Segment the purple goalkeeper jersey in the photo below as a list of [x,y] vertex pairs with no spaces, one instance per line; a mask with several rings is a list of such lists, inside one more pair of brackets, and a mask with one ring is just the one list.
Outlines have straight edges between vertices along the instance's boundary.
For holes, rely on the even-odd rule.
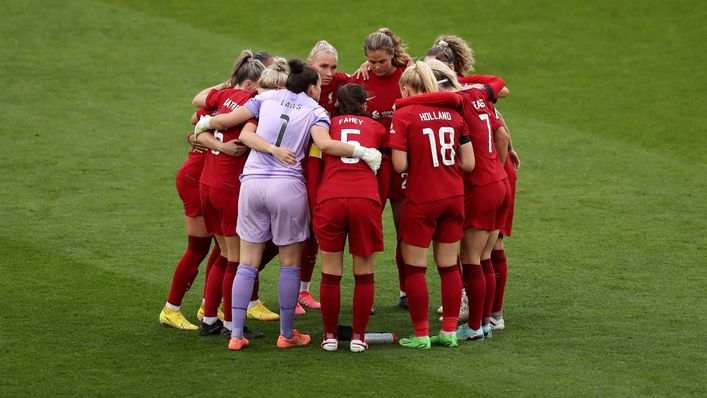
[[292,165],[285,165],[276,160],[271,154],[257,151],[251,151],[246,162],[241,178],[241,182],[250,178],[277,177],[290,177],[304,180],[301,163],[310,140],[310,130],[312,126],[318,125],[329,129],[330,119],[325,109],[304,93],[296,94],[288,90],[284,89],[265,92],[249,100],[245,105],[258,119],[256,134],[267,141],[280,147],[287,147],[295,153],[296,163]]

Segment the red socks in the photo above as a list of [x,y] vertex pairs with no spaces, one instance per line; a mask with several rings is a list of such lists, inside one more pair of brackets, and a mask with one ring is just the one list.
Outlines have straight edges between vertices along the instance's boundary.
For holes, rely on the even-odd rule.
[[405,290],[408,298],[409,310],[413,324],[415,335],[420,337],[429,335],[428,309],[429,297],[425,277],[426,267],[417,267],[405,264]]
[[355,283],[353,298],[353,332],[352,339],[356,339],[364,341],[367,325],[370,317],[370,313],[374,299],[374,274],[363,274],[361,275],[354,275]]
[[324,327],[324,331],[327,336],[332,335],[335,339],[337,336],[338,319],[340,310],[340,282],[342,277],[330,274],[322,273],[322,277],[320,287],[320,294],[321,310]]
[[220,255],[214,263],[207,277],[204,308],[204,317],[213,317],[217,316],[217,310],[222,298],[222,290],[224,273],[228,262],[226,258]]
[[209,257],[205,273],[205,277],[204,290],[203,296],[205,299],[206,293],[206,282],[208,279],[208,275],[213,265],[220,256],[220,248],[217,241],[214,238],[214,246]]
[[489,321],[491,315],[495,292],[495,277],[493,265],[491,259],[481,260],[481,265],[485,278],[486,289],[483,310],[483,324],[487,324]]
[[453,267],[438,268],[441,280],[441,292],[443,311],[443,317],[441,330],[445,332],[455,332],[458,320],[461,302],[462,280],[456,263]]
[[481,265],[477,264],[463,264],[463,273],[465,284],[465,288],[468,299],[469,315],[468,325],[474,330],[478,330],[481,326],[481,322],[483,313],[484,301],[486,293],[486,286],[485,277]]
[[316,264],[317,256],[319,248],[318,244],[315,238],[311,237],[305,243],[304,248],[302,252],[301,259],[301,269],[300,282],[310,282],[312,278],[313,271]]
[[406,293],[405,284],[405,264],[402,256],[401,249],[401,242],[402,241],[398,240],[396,246],[396,255],[395,260],[398,271],[399,283],[399,290]]
[[496,288],[493,302],[492,313],[498,312],[502,311],[505,288],[507,277],[508,269],[506,256],[504,250],[493,250],[491,254],[491,259],[492,261],[496,279]]
[[232,321],[232,288],[235,276],[239,263],[237,262],[232,262],[228,261],[226,267],[223,279],[222,288],[222,292],[224,312],[224,321]]
[[175,270],[169,295],[167,300],[171,305],[180,306],[185,293],[191,286],[198,273],[198,268],[200,264],[207,255],[211,242],[211,237],[200,237],[188,236],[188,246],[180,260]]

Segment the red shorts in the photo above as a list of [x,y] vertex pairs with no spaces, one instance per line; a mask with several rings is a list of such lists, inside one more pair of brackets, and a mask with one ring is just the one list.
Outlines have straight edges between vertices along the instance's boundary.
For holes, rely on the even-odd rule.
[[464,213],[464,196],[458,196],[420,204],[412,203],[408,201],[404,202],[401,213],[400,228],[400,239],[410,245],[421,247],[429,247],[431,241],[442,243],[453,243],[461,240],[463,235]]
[[393,201],[403,201],[407,198],[405,192],[408,173],[403,173],[401,174],[393,172],[391,173],[390,184],[389,199]]
[[199,190],[205,224],[208,232],[212,234],[223,236],[232,236],[236,235],[236,227],[238,215],[238,201],[239,197],[238,193],[217,189],[204,184],[200,184]]
[[322,251],[331,252],[340,252],[344,250],[347,232],[349,236],[349,252],[355,256],[364,257],[384,250],[382,227],[382,214],[380,205],[371,199],[361,198],[332,198],[319,203],[315,207],[313,218],[314,233]]
[[482,186],[474,186],[467,190],[464,197],[466,218],[464,225],[464,229],[471,228],[488,231],[498,230],[504,225],[510,200],[510,190],[507,179],[505,179]]
[[511,236],[513,219],[514,213],[515,199],[516,189],[517,175],[515,174],[515,170],[513,170],[513,174],[509,173],[509,180],[510,199],[508,208],[506,213],[506,217],[504,222],[500,229],[500,233],[504,236]]
[[190,217],[197,217],[202,216],[200,194],[199,189],[199,185],[189,182],[177,177],[176,184],[177,191],[183,203],[185,216]]

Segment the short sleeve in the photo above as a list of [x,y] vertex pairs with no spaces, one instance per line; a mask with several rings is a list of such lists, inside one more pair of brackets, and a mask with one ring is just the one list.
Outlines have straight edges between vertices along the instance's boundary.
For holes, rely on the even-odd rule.
[[253,113],[255,118],[259,118],[260,106],[261,106],[262,100],[259,95],[248,100],[244,106],[252,113]]
[[331,121],[328,114],[325,109],[320,106],[315,110],[314,114],[315,116],[312,125],[320,126],[328,130],[330,129]]
[[389,133],[387,146],[393,149],[404,151],[408,152],[407,143],[407,127],[404,121],[400,112],[396,112],[393,116],[390,132]]
[[211,89],[207,95],[206,100],[206,107],[211,109],[215,109],[218,108],[219,102],[219,98],[221,91],[216,89]]

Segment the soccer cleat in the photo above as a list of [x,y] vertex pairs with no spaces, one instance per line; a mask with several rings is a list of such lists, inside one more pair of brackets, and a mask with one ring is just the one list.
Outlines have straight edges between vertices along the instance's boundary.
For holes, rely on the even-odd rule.
[[490,319],[491,329],[494,330],[503,330],[505,327],[505,323],[503,318],[499,318],[491,317]]
[[480,328],[477,330],[472,329],[469,325],[465,323],[457,327],[456,335],[459,340],[470,340],[474,341],[479,340],[483,340],[484,338],[483,328]]
[[440,305],[437,310],[436,312],[439,314],[443,314],[443,307],[444,306]]
[[408,301],[407,296],[401,296],[399,299],[399,304],[398,302],[399,307],[403,308],[404,309],[409,309]]
[[302,306],[311,309],[321,309],[321,303],[316,300],[309,291],[301,291],[299,294],[298,301]]
[[247,316],[249,319],[253,319],[267,321],[272,321],[279,320],[279,315],[273,312],[266,307],[265,308],[264,302],[260,301],[257,304],[247,309]]
[[333,337],[334,336],[330,334],[325,337],[325,338],[320,345],[320,347],[326,351],[328,351],[332,352],[337,350],[338,348],[338,341],[337,339]]
[[199,327],[189,322],[180,311],[177,311],[164,307],[161,312],[159,316],[159,320],[161,324],[181,330],[198,330]]
[[304,334],[300,334],[297,329],[294,329],[294,333],[292,337],[288,339],[281,335],[279,337],[277,343],[277,348],[291,348],[301,346],[305,346],[311,343],[311,336]]
[[[204,304],[202,303],[199,308],[197,312],[196,316],[199,321],[202,321],[204,317]],[[217,309],[217,316],[222,322],[224,319],[223,309],[222,305]]]
[[223,327],[223,323],[221,320],[217,319],[214,323],[210,325],[202,321],[199,330],[199,334],[202,336],[218,335]]
[[302,306],[298,303],[297,302],[295,309],[295,315],[304,315],[306,312]]
[[350,348],[351,352],[363,352],[367,350],[368,346],[368,344],[364,341],[356,339],[350,341]]
[[431,345],[430,336],[418,337],[413,335],[408,338],[403,338],[399,340],[399,343],[402,347],[418,349],[430,349]]
[[231,350],[236,351],[248,346],[249,344],[249,340],[245,337],[241,339],[237,338],[233,337],[235,338],[230,338],[228,346],[228,349]]
[[455,331],[451,336],[446,336],[441,333],[435,336],[431,336],[430,339],[431,344],[439,344],[449,348],[453,348],[458,346],[458,342]]
[[482,328],[484,339],[487,339],[492,338],[492,328],[490,323],[487,324],[482,326]]
[[374,315],[376,314],[376,310],[375,307],[372,306],[370,311],[370,315]]

